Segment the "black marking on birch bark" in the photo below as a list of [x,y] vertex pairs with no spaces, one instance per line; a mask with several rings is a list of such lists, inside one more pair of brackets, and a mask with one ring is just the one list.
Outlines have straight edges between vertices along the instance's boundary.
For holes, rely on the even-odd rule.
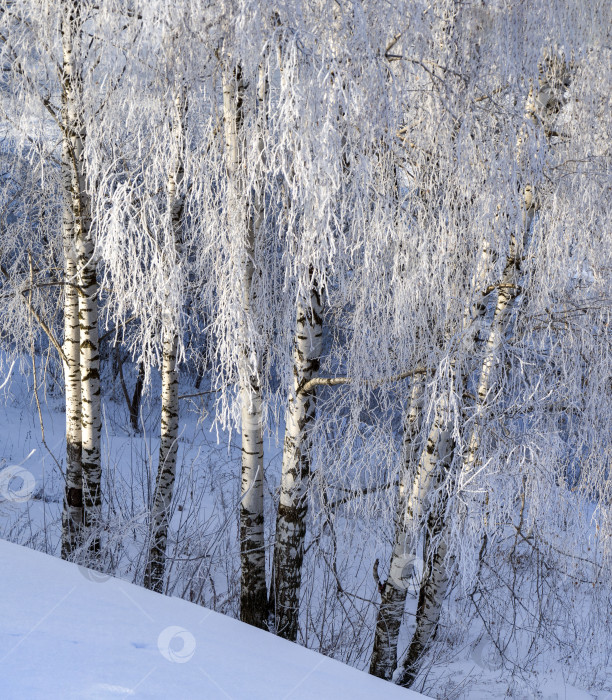
[[371,658],[369,673],[386,680],[390,680],[397,664],[397,642],[407,595],[407,589],[398,589],[388,580],[384,585],[377,617],[374,646]]
[[81,445],[68,441],[67,446],[66,486],[62,518],[62,542],[61,555],[63,559],[70,559],[73,553],[82,544],[83,512],[83,498],[81,464]]
[[[400,491],[395,518],[394,546],[391,554],[389,579],[385,582],[381,596],[381,604],[378,610],[374,642],[370,666],[370,674],[390,680],[397,665],[397,645],[407,594],[407,588],[403,583],[403,570],[399,580],[391,574],[397,569],[396,560],[399,552],[408,553],[408,547],[414,551],[414,543],[407,541],[407,523],[413,520],[414,513],[410,503],[409,491],[418,475],[418,466],[421,462],[417,443],[422,417],[422,408],[421,404],[424,385],[422,379],[415,379],[411,391],[411,395],[406,418],[404,422],[403,457],[402,472],[400,478]],[[430,445],[435,443],[430,436],[421,453],[421,460],[424,453],[430,455],[434,452],[427,449]],[[437,430],[436,420],[432,429]]]
[[83,507],[83,493],[81,488],[69,487],[66,491],[66,499],[67,503],[70,508],[79,508],[79,509]]
[[178,337],[165,330],[162,375],[162,394],[161,433],[158,470],[156,478],[154,498],[151,516],[151,529],[149,553],[145,571],[144,586],[152,590],[162,593],[166,564],[166,552],[169,523],[169,513],[172,500],[176,469],[178,422],[178,394],[176,389],[178,382],[178,372],[175,359]]
[[[442,538],[433,555],[431,566],[427,568],[420,587],[416,618],[417,626],[410,645],[403,662],[398,684],[404,687],[411,687],[418,674],[425,654],[436,637],[442,603],[446,593],[448,581],[445,559],[446,555],[446,546],[443,524],[440,519],[436,519],[432,534],[441,534]],[[441,510],[445,507],[446,502],[444,498]]]

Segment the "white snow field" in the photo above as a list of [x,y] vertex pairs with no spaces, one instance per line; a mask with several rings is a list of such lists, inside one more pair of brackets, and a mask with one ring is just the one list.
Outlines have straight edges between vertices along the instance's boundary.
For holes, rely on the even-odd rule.
[[115,578],[109,577],[27,548],[0,539],[0,557],[4,574],[0,577],[0,697],[5,700],[138,698],[274,700],[283,698],[351,700],[382,699],[415,700],[424,696],[378,679],[322,655],[182,599],[166,597]]

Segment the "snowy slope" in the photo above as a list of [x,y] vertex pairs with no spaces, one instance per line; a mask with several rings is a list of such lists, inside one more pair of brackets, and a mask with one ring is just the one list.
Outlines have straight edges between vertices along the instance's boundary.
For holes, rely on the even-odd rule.
[[181,699],[199,698],[300,699],[415,699],[423,696],[387,683],[329,658],[179,598],[164,597],[118,579],[106,577],[33,550],[0,540],[0,558],[3,562],[0,586],[0,696],[6,700],[110,698],[119,697]]

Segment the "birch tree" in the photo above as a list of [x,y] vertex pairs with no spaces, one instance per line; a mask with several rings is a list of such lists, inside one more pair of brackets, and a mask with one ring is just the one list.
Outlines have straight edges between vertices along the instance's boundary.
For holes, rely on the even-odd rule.
[[[466,306],[469,325],[463,323],[464,333],[474,334],[474,320],[487,318],[490,330],[475,332],[473,344],[465,344],[463,351],[471,351],[475,355],[459,355],[451,362],[459,368],[464,365],[460,375],[463,387],[459,394],[463,403],[472,391],[476,396],[474,409],[462,408],[451,424],[453,439],[444,470],[437,473],[417,467],[413,489],[424,496],[413,498],[414,502],[423,504],[415,510],[420,517],[414,518],[415,507],[408,505],[405,518],[412,530],[411,543],[400,550],[395,567],[395,549],[392,558],[390,579],[395,569],[401,570],[405,557],[408,572],[416,555],[416,537],[426,529],[425,572],[417,607],[417,627],[398,681],[407,686],[414,678],[423,651],[435,633],[441,604],[445,594],[450,574],[449,561],[455,561],[450,551],[448,532],[453,527],[455,502],[447,500],[457,486],[456,470],[463,474],[461,464],[472,464],[479,444],[478,431],[482,429],[482,408],[492,393],[491,377],[492,369],[496,364],[500,345],[508,334],[508,325],[514,317],[513,308],[519,295],[525,292],[524,280],[519,286],[517,274],[524,256],[535,209],[531,182],[523,172],[524,166],[513,170],[519,173],[521,198],[511,209],[514,219],[502,237],[485,234],[480,262],[472,279],[479,279],[475,298],[482,294],[481,301]],[[391,624],[385,615],[388,596],[383,595],[370,671],[390,678],[394,668],[396,635],[400,624],[397,615]],[[442,443],[437,412],[424,454],[425,462],[431,461],[425,454],[437,455]],[[495,219],[495,226],[507,226],[510,218],[499,206]],[[488,521],[487,509],[481,499],[479,508],[475,508],[473,517]],[[466,441],[463,456],[452,445],[462,434]],[[555,109],[559,110],[559,89],[563,94],[563,81],[557,80],[557,97],[553,98]],[[535,102],[545,105],[552,96],[547,86],[548,95],[544,100],[535,94]],[[464,553],[465,560],[458,563],[465,570],[470,566]],[[534,103],[532,94],[528,117],[530,121]],[[489,301],[491,292],[495,292],[495,305]],[[464,434],[462,424],[466,419],[468,428]],[[504,240],[508,241],[508,252],[504,253]],[[475,487],[471,483],[467,489],[470,493]],[[480,528],[473,519],[471,527]],[[472,206],[478,199],[471,195]],[[482,51],[488,47],[483,39]],[[499,273],[498,281],[490,280]],[[403,604],[397,606],[401,615]]]
[[[155,491],[151,517],[151,543],[145,578],[145,587],[162,593],[165,568],[165,556],[170,507],[176,470],[179,422],[178,379],[178,351],[179,339],[172,317],[172,307],[162,309],[162,358],[161,435],[158,472],[155,484]],[[174,259],[166,260],[164,266],[172,275],[175,271],[181,255],[182,235],[181,229],[184,204],[183,182],[184,178],[183,157],[183,130],[185,103],[185,91],[179,87],[174,90],[174,102],[171,118],[172,137],[174,142],[175,162],[168,175],[167,196],[171,232],[174,242],[174,248],[169,250]]]
[[[264,521],[264,464],[261,380],[262,365],[255,348],[250,345],[248,327],[251,322],[251,304],[258,302],[252,288],[255,265],[255,239],[263,223],[263,193],[261,183],[256,183],[255,198],[250,206],[244,192],[245,183],[244,134],[245,85],[242,75],[242,68],[239,64],[231,71],[225,70],[223,86],[223,101],[225,136],[229,185],[228,216],[238,235],[244,242],[242,269],[242,307],[241,336],[243,358],[240,377],[242,453],[240,510],[241,590],[240,614],[242,621],[264,628],[267,621],[267,594],[265,564]],[[267,75],[263,64],[258,71],[257,84],[257,106],[260,113],[258,120],[259,128],[264,129]],[[263,135],[259,136],[257,148],[263,158]]]
[[[185,335],[187,323],[187,301],[197,297],[199,280],[209,278],[207,267],[195,268],[198,248],[208,245],[197,225],[197,208],[187,192],[198,195],[198,181],[216,177],[204,159],[213,141],[211,119],[216,95],[211,73],[213,56],[209,42],[218,40],[216,20],[210,18],[211,7],[204,5],[196,9],[181,5],[171,12],[164,5],[137,5],[125,21],[129,30],[122,38],[130,44],[131,61],[125,66],[121,88],[101,111],[100,127],[118,135],[112,149],[96,163],[99,186],[95,207],[101,223],[97,249],[104,261],[105,283],[109,290],[109,316],[118,330],[115,342],[122,341],[143,370],[143,384],[149,385],[152,368],[160,367],[162,384],[159,458],[151,494],[149,539],[146,547],[144,585],[161,593],[164,589],[179,445],[179,365],[185,358]],[[184,44],[188,35],[197,30],[203,33],[191,48]]]
[[[534,195],[535,183],[523,182],[522,191],[524,202],[518,234],[511,234],[506,261],[500,281],[497,286],[497,298],[483,352],[482,364],[477,382],[476,405],[473,417],[473,425],[466,441],[466,450],[459,467],[459,488],[464,488],[473,475],[480,444],[479,435],[483,428],[483,420],[488,398],[493,389],[494,370],[499,361],[500,349],[504,338],[508,336],[513,307],[521,291],[521,262],[526,256],[536,205]],[[434,548],[431,567],[421,585],[417,615],[417,628],[404,661],[399,683],[406,686],[411,685],[418,672],[423,653],[435,634],[452,569],[452,562],[447,561],[448,535],[443,525],[448,515],[442,512],[437,518],[436,544]],[[567,98],[566,90],[569,83],[568,68],[559,62],[559,58],[548,55],[540,65],[539,86],[532,86],[527,100],[525,119],[537,128],[541,123],[546,133],[552,133],[555,116]],[[517,149],[519,161],[526,148],[526,126],[522,133],[518,138]]]
[[[369,673],[390,680],[396,667],[398,636],[406,602],[408,586],[413,575],[419,541],[419,533],[426,525],[432,502],[432,494],[452,463],[455,447],[453,394],[457,376],[455,358],[446,356],[437,369],[437,376],[434,381],[431,402],[433,419],[419,451],[413,447],[421,429],[423,405],[423,377],[413,379],[412,397],[409,403],[405,428],[403,463],[401,471],[394,543],[389,568],[389,575],[382,588]],[[458,10],[455,4],[442,2],[435,5],[439,13],[432,21],[432,37],[433,51],[448,68],[454,49],[454,34]],[[441,195],[436,191],[443,188],[435,175],[432,183],[422,197],[430,221],[436,221],[441,215],[450,218],[453,226],[458,217],[455,213],[440,212],[440,199],[450,208],[455,208],[443,191]],[[472,314],[484,308],[482,300],[478,301],[478,288],[474,284],[481,281],[487,275],[488,247],[485,241],[473,282],[474,302],[466,310],[463,321],[472,320]],[[443,346],[450,344],[455,332],[448,320],[440,332]],[[437,158],[430,154],[428,168],[441,168],[441,153]],[[456,121],[450,132],[451,141],[456,137],[461,122]]]
[[321,292],[314,285],[308,300],[298,301],[294,350],[294,384],[287,408],[280,497],[276,525],[271,603],[274,607],[274,623],[277,634],[293,642],[297,639],[301,571],[305,538],[308,480],[310,473],[310,447],[307,432],[314,418],[316,389],[304,389],[307,384],[318,371],[322,346],[322,315]]
[[[101,497],[99,352],[98,347],[98,288],[94,250],[87,162],[88,130],[100,92],[93,94],[88,89],[99,77],[96,70],[103,62],[105,44],[96,19],[109,16],[105,7],[67,1],[52,7],[23,0],[3,7],[2,17],[6,31],[2,39],[5,55],[12,65],[10,86],[7,94],[5,116],[12,122],[18,102],[34,107],[34,122],[12,123],[43,174],[46,167],[49,172],[59,163],[63,185],[62,245],[65,259],[63,280],[46,282],[64,287],[64,342],[61,348],[55,343],[64,366],[66,394],[66,490],[64,503],[62,552],[68,558],[82,542],[87,541],[92,553],[99,549],[99,539],[95,532],[100,520]],[[37,148],[39,125],[43,126],[43,140],[48,139],[52,127],[58,131],[60,148],[57,154]],[[47,115],[48,123],[38,121],[41,114],[36,101]],[[39,315],[38,322],[46,333],[49,328],[43,317]]]
[[[84,151],[86,135],[81,105],[83,101],[82,82],[78,60],[81,47],[85,8],[78,2],[69,1],[62,5],[63,109],[63,138],[65,142],[62,152],[66,195],[70,197],[72,222],[68,222],[67,211],[64,234],[65,250],[74,258],[66,262],[66,273],[77,272],[79,337],[80,401],[76,393],[77,384],[75,376],[74,349],[76,334],[74,313],[77,309],[72,291],[65,295],[65,344],[70,346],[69,362],[66,367],[70,387],[67,397],[67,456],[66,527],[70,531],[70,522],[77,527],[80,507],[78,470],[79,434],[75,419],[80,405],[80,465],[82,472],[83,496],[83,524],[89,548],[95,553],[100,547],[99,536],[91,534],[101,520],[101,455],[100,374],[98,338],[98,285],[93,242],[91,234],[91,216]],[[65,541],[66,555],[69,548],[67,535]],[[72,279],[68,276],[66,282],[73,284]]]
[[[82,450],[81,433],[81,386],[80,363],[80,336],[78,308],[77,271],[71,201],[71,188],[72,180],[69,168],[70,156],[66,141],[64,143],[62,157],[64,196],[63,218],[64,270],[65,280],[69,282],[64,289],[64,341],[63,346],[66,359],[64,363],[66,402],[66,490],[62,526],[62,557],[68,558],[79,544],[83,525],[83,481],[81,461]],[[67,122],[67,113],[63,119]]]
[[[328,237],[333,240],[338,234],[335,221],[330,227],[325,215],[333,217],[334,206],[331,192],[344,193],[331,172],[346,174],[347,145],[342,91],[346,88],[343,75],[341,39],[338,35],[338,15],[334,12],[327,16],[332,28],[323,51],[321,66],[308,66],[311,60],[286,47],[281,48],[281,88],[285,89],[289,103],[294,110],[297,102],[290,91],[306,78],[310,92],[328,60],[331,70],[325,87],[331,93],[328,105],[318,105],[316,93],[312,92],[313,102],[306,107],[325,124],[332,147],[319,164],[314,161],[316,150],[308,135],[294,148],[303,160],[290,164],[287,188],[291,195],[291,201],[285,203],[287,232],[291,236],[297,233],[305,240],[294,244],[301,255],[300,268],[296,268],[297,283],[295,329],[292,341],[291,378],[286,412],[280,490],[276,522],[269,605],[272,625],[277,634],[291,641],[297,640],[299,621],[299,601],[306,534],[306,520],[308,505],[308,486],[311,472],[312,448],[310,433],[315,418],[316,404],[316,385],[312,381],[319,371],[323,346],[323,298],[326,293],[324,279],[334,268],[334,259],[317,260],[316,250],[311,248],[312,242],[323,242]],[[324,202],[323,211],[318,211],[313,199]],[[295,201],[301,202],[296,212]]]
[[[292,340],[291,381],[285,419],[285,434],[270,595],[270,612],[276,633],[293,641],[298,637],[299,606],[312,462],[312,431],[315,423],[315,387],[334,383],[334,377],[317,377],[325,354],[327,370],[339,371],[323,346],[323,318],[341,303],[350,315],[349,327],[363,320],[352,312],[345,299],[354,291],[356,307],[363,307],[367,285],[357,291],[355,269],[374,258],[381,258],[390,208],[371,204],[369,188],[377,189],[381,180],[389,182],[388,159],[380,157],[389,147],[389,123],[396,112],[393,94],[384,94],[383,62],[375,58],[384,44],[377,27],[371,33],[367,18],[372,7],[340,10],[334,6],[323,9],[311,19],[317,28],[316,53],[303,51],[290,44],[282,50],[281,101],[285,99],[283,132],[290,132],[291,119],[298,113],[304,132],[290,149],[292,162],[283,168],[291,201],[286,206],[290,246],[297,252],[299,266],[294,264],[296,283],[296,330]],[[353,382],[372,370],[371,354],[375,349],[358,331],[354,334],[368,344],[358,347],[363,356],[353,358]],[[359,119],[365,106],[377,104],[379,120]],[[354,60],[360,50],[365,60]],[[297,232],[301,239],[292,241]],[[370,352],[370,362],[364,359]]]

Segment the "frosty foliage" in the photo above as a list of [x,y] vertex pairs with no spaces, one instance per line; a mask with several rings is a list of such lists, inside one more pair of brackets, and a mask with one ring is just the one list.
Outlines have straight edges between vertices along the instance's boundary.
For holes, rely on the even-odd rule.
[[[575,648],[596,639],[608,620],[592,612],[609,601],[612,566],[610,500],[612,385],[612,234],[610,198],[611,86],[610,7],[604,0],[537,2],[302,2],[82,2],[88,40],[79,43],[88,185],[106,331],[150,372],[161,364],[162,327],[179,335],[179,359],[205,373],[216,398],[214,418],[224,427],[240,430],[240,388],[257,367],[266,431],[276,433],[292,384],[296,308],[315,289],[322,294],[324,343],[319,376],[343,379],[341,387],[322,380],[311,434],[313,458],[302,641],[358,665],[366,664],[378,591],[370,573],[374,558],[385,562],[393,541],[400,474],[403,467],[402,430],[412,381],[424,380],[421,429],[414,444],[422,451],[439,407],[452,430],[453,458],[436,476],[423,517],[409,524],[417,543],[432,512],[443,513],[455,597],[467,596],[486,624],[496,622],[506,661],[520,663],[522,636],[554,647],[559,625],[575,625]],[[25,301],[33,283],[30,303],[57,337],[61,336],[61,235],[59,21],[55,2],[5,0],[0,10],[0,253],[0,340],[10,353],[28,352],[33,313]],[[240,92],[237,168],[228,163],[223,117],[223,76]],[[178,171],[182,217],[177,241],[167,183]],[[251,303],[245,306],[242,277],[247,255],[252,255]],[[583,585],[583,605],[570,605],[563,592]],[[513,289],[503,320],[496,310],[502,292]],[[546,593],[530,589],[541,568],[546,571]],[[521,609],[511,620],[501,614],[509,599]],[[247,231],[253,230],[253,253],[248,253]]]

